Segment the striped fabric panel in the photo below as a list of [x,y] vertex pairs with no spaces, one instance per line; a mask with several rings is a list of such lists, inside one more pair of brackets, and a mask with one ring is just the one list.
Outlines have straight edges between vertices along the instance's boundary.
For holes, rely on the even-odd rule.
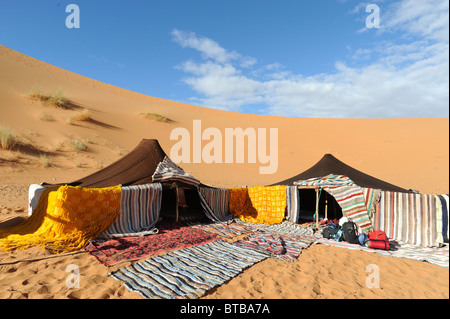
[[298,188],[297,186],[287,186],[285,192],[286,190],[286,215],[285,219],[289,221],[294,223],[298,223],[299,219],[300,211],[300,198]]
[[407,243],[427,247],[433,247],[439,245],[438,232],[438,218],[439,212],[437,208],[437,201],[436,196],[424,194],[404,193],[383,191],[373,219],[376,228],[385,231],[388,237],[397,240]]
[[436,206],[437,212],[436,216],[437,224],[437,241],[440,243],[449,243],[449,195],[435,195],[436,201]]
[[138,292],[143,298],[174,299],[194,299],[203,296],[208,290],[222,284],[242,272],[246,268],[268,257],[251,249],[245,249],[236,245],[222,241],[217,241],[207,244],[174,251],[160,256],[156,256],[140,262],[132,264],[108,274],[116,279],[123,281],[126,288],[131,291]]
[[373,230],[373,227],[366,208],[364,195],[361,187],[355,185],[355,186],[342,185],[340,186],[324,186],[323,188],[328,192],[336,199],[337,203],[341,206],[343,215],[348,217],[360,227],[362,232],[367,233]]
[[379,202],[381,194],[381,190],[377,189],[369,188],[361,188],[363,189],[363,193],[365,200],[365,205],[368,212],[370,219],[375,214],[376,208],[376,204]]
[[169,157],[165,156],[164,160],[160,163],[158,165],[152,177],[152,181],[154,182],[177,181],[192,185],[199,185],[200,181],[191,175],[187,173],[180,167],[172,161]]
[[220,188],[198,187],[198,192],[201,204],[204,211],[208,218],[216,222],[224,222],[229,220],[233,218],[233,215],[229,211],[229,200],[230,194],[229,189],[225,188]]
[[161,206],[162,192],[162,187],[160,183],[148,184],[122,187],[120,202],[120,212],[118,217],[112,225],[104,232],[98,238],[113,238],[131,236],[141,236],[155,233],[154,227],[159,218]]

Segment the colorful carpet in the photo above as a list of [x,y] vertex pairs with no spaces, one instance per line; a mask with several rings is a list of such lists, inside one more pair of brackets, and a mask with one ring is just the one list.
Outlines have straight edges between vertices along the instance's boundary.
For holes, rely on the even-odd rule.
[[240,273],[246,268],[268,257],[253,250],[245,249],[234,244],[219,240],[208,244],[173,251],[161,256],[156,256],[140,262],[135,263],[119,269],[109,274],[113,278],[124,282],[125,287],[130,291],[137,292],[144,298],[167,299],[193,299],[201,297],[209,290],[224,283]]
[[233,239],[240,236],[247,235],[254,233],[256,230],[255,228],[247,226],[242,223],[237,223],[233,222],[231,223],[222,222],[218,223],[196,224],[191,225],[193,228],[197,228],[205,231],[211,233],[215,234],[225,239]]
[[260,233],[256,233],[236,242],[235,244],[244,248],[253,249],[259,252],[266,254],[271,257],[286,261],[292,262],[296,260],[303,250],[311,245],[318,238],[311,236],[299,236],[283,234],[283,235],[271,233],[272,232],[262,232]]
[[134,261],[148,257],[156,254],[175,250],[193,246],[200,245],[219,239],[216,235],[205,231],[184,225],[166,224],[162,223],[157,225],[159,232],[156,234],[144,236],[133,236],[127,237],[92,241],[84,248],[101,263],[107,266],[109,266],[126,261]]

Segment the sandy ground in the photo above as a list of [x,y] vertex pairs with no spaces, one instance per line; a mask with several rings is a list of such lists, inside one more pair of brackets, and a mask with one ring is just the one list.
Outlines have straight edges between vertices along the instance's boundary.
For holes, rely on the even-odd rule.
[[[171,131],[179,126],[192,132],[193,119],[201,119],[202,128],[215,127],[224,132],[225,128],[278,128],[278,168],[275,174],[266,175],[258,173],[262,162],[225,164],[180,163],[183,168],[204,182],[215,186],[266,185],[289,178],[311,167],[326,153],[331,153],[342,161],[368,174],[401,187],[419,190],[423,193],[441,194],[449,192],[449,119],[391,119],[387,120],[311,119],[259,116],[220,111],[169,101],[124,90],[66,71],[0,46],[0,126],[9,128],[15,135],[16,145],[8,150],[0,149],[0,226],[15,224],[27,217],[28,187],[31,183],[50,182],[70,182],[96,171],[117,160],[135,147],[142,138],[157,138],[168,156],[175,142],[169,139]],[[224,285],[208,293],[205,298],[449,298],[449,276],[448,269],[416,261],[383,257],[364,252],[314,245],[304,251],[296,262],[292,263],[269,259],[255,265]],[[36,247],[22,251],[0,252],[0,298],[141,298],[137,294],[128,292],[119,282],[105,276],[110,270],[85,252],[56,257]],[[35,87],[39,87],[44,93],[61,87],[74,106],[70,109],[60,109],[31,100],[26,95]],[[364,283],[368,275],[365,271],[368,264],[380,265],[380,288],[367,288]],[[80,272],[80,288],[67,288],[66,281],[70,273],[65,270],[71,264],[78,265]],[[157,112],[170,118],[166,123],[141,117],[142,112]],[[86,151],[74,150],[72,140],[79,140],[87,146]],[[85,109],[89,110],[90,120],[79,120],[78,116]]]

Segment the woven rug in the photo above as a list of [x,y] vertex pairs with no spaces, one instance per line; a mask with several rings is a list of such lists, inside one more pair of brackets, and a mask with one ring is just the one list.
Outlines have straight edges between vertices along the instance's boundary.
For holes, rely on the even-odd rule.
[[422,247],[405,243],[390,241],[391,248],[389,251],[383,250],[373,249],[357,244],[351,244],[347,242],[338,242],[334,240],[322,238],[314,242],[314,244],[323,244],[328,246],[344,248],[354,250],[359,250],[377,253],[383,256],[387,256],[401,258],[406,258],[421,261],[425,261],[438,266],[449,268],[449,248],[447,247],[433,249],[433,248]]
[[259,232],[261,233],[256,233],[236,242],[235,244],[245,248],[254,249],[259,252],[266,254],[271,257],[286,261],[292,262],[296,260],[301,253],[303,249],[309,247],[318,238],[311,236],[299,236],[283,234],[283,235],[270,232]]
[[144,298],[167,299],[193,299],[201,297],[209,290],[224,283],[240,273],[246,268],[268,257],[253,250],[245,249],[234,244],[219,240],[204,245],[177,250],[160,256],[156,256],[140,262],[135,263],[119,269],[109,274],[113,278],[124,282],[125,287],[132,292],[137,292]]
[[248,235],[254,233],[256,229],[245,225],[242,223],[229,223],[221,222],[219,223],[197,224],[192,225],[193,228],[198,228],[210,233],[216,234],[216,235],[226,239],[232,239],[244,235]]
[[126,261],[133,261],[145,258],[155,254],[207,243],[219,239],[215,234],[209,233],[199,229],[184,225],[168,224],[163,223],[157,225],[159,232],[156,234],[144,236],[133,236],[127,237],[93,241],[84,248],[101,263],[107,266],[109,266]]

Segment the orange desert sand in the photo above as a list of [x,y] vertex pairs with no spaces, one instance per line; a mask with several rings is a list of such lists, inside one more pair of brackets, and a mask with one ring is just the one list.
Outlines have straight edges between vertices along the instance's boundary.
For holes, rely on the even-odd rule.
[[[183,127],[192,132],[193,120],[201,120],[202,128],[214,127],[224,132],[224,128],[278,128],[278,169],[275,174],[267,175],[259,174],[259,163],[230,164],[180,163],[183,168],[203,182],[214,186],[231,187],[245,185],[268,185],[293,176],[311,167],[326,153],[331,153],[342,161],[370,175],[407,189],[418,189],[421,193],[440,194],[449,193],[449,119],[325,119],[261,116],[215,110],[171,101],[136,93],[78,75],[0,46],[0,126],[10,128],[18,141],[12,150],[0,150],[0,224],[14,224],[27,217],[28,186],[33,183],[49,182],[53,183],[68,182],[81,178],[114,162],[131,150],[144,138],[157,138],[168,156],[175,141],[170,141],[170,133],[174,128]],[[249,268],[225,284],[209,292],[205,298],[449,298],[449,269],[427,263],[401,258],[382,257],[377,254],[324,246],[319,244],[304,250],[296,262],[291,263],[273,259],[267,259]],[[127,291],[120,282],[106,276],[114,267],[108,268],[83,251],[57,257],[37,246],[28,249],[0,253],[0,298],[141,298],[138,294]],[[27,94],[38,88],[44,93],[60,88],[75,106],[71,109],[59,109],[30,99]],[[366,266],[370,264],[377,264],[380,270],[380,288],[366,288]],[[66,266],[75,263],[80,269],[80,288],[66,288]],[[144,118],[140,113],[155,112],[167,117],[169,121],[163,122]],[[86,151],[76,151],[69,142],[76,139],[88,146]],[[83,109],[88,109],[90,119],[83,121],[78,116]]]

